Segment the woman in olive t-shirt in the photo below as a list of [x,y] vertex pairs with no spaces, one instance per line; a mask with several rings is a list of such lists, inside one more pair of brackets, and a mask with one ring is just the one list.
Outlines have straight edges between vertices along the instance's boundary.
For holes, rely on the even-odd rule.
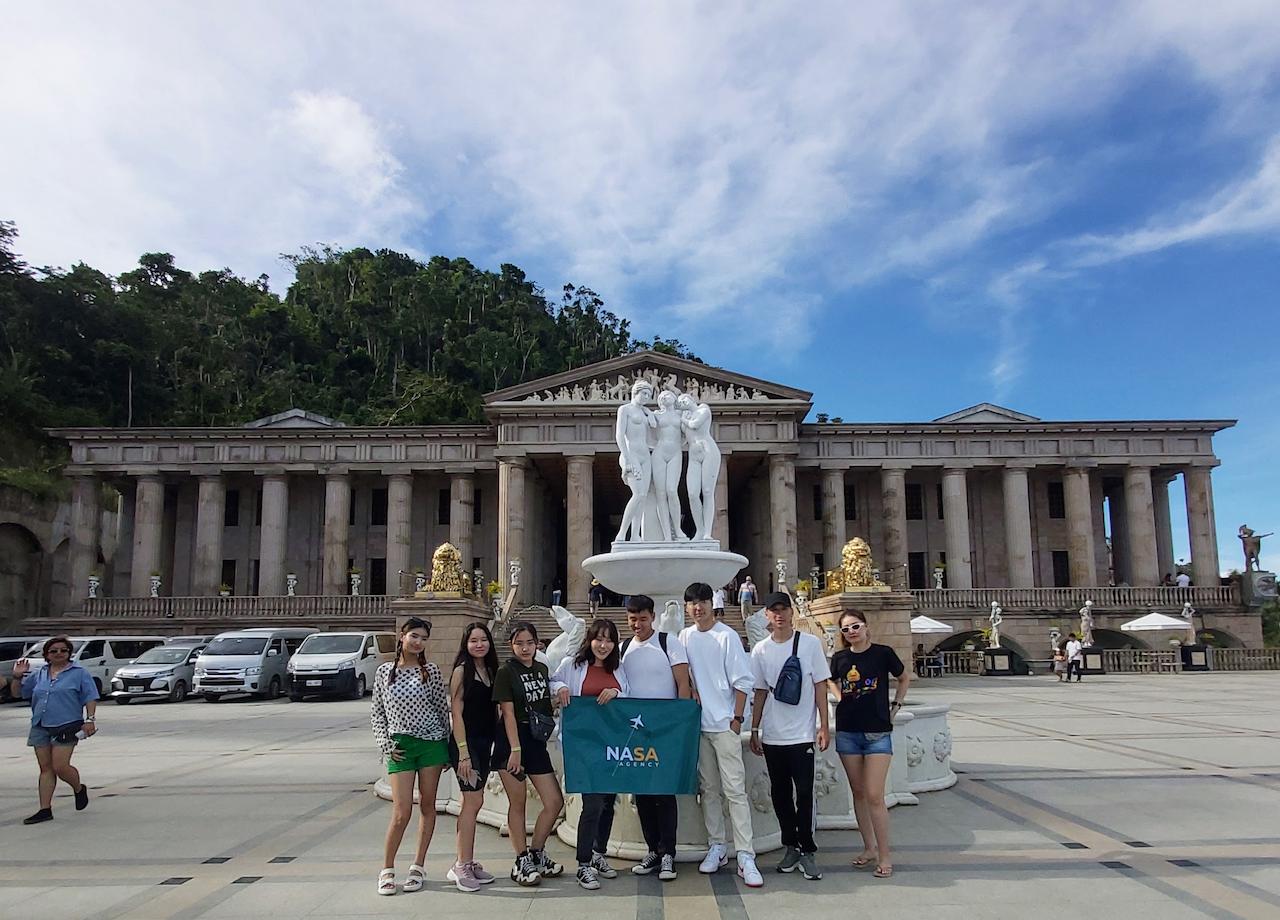
[[[516,858],[511,873],[511,879],[524,886],[538,885],[542,877],[556,877],[564,870],[545,853],[545,845],[563,804],[563,797],[547,748],[547,743],[534,737],[529,726],[529,711],[533,710],[547,717],[554,716],[547,666],[536,660],[537,632],[533,624],[524,621],[513,624],[509,635],[513,656],[498,671],[493,683],[493,700],[501,706],[502,728],[494,746],[492,763],[504,766],[499,772],[508,800],[508,827]],[[533,785],[543,805],[535,825],[531,845],[526,849],[526,794],[524,783],[526,776]]]

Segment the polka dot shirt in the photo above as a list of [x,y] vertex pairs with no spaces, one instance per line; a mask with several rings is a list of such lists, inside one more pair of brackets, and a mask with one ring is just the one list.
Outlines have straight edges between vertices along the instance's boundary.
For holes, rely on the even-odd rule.
[[389,757],[394,747],[392,735],[401,734],[425,740],[439,741],[447,739],[450,729],[450,704],[440,670],[435,663],[426,663],[427,678],[424,684],[419,667],[400,669],[393,684],[390,679],[395,666],[395,662],[386,662],[379,667],[374,680],[371,711],[371,722],[375,739],[384,757]]

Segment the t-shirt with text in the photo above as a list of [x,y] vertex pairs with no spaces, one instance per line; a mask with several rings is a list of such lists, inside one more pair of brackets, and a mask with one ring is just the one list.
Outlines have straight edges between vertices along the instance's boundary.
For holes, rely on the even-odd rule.
[[498,703],[512,702],[517,722],[526,721],[529,707],[549,717],[553,715],[553,710],[549,687],[549,673],[546,665],[536,661],[528,668],[512,657],[498,672],[493,683],[493,700]]
[[831,676],[843,695],[837,707],[836,722],[837,731],[854,732],[890,732],[893,728],[890,714],[889,695],[890,675],[897,677],[903,673],[904,666],[894,650],[888,646],[873,643],[864,652],[855,652],[850,649],[837,651],[831,660]]

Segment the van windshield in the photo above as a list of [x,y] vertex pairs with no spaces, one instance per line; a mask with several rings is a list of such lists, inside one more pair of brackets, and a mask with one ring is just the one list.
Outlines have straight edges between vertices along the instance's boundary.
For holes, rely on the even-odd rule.
[[354,653],[360,651],[364,643],[364,637],[360,635],[346,635],[324,636],[316,635],[308,638],[299,649],[297,655]]
[[261,654],[265,648],[268,640],[261,637],[222,637],[212,641],[205,650],[204,654],[214,656],[256,656]]
[[163,664],[184,662],[191,648],[158,646],[146,651],[134,660],[134,664]]
[[[30,646],[24,657],[39,659],[43,659],[43,649],[44,641],[40,641]],[[73,660],[86,643],[87,639],[71,639],[72,651],[72,656]]]

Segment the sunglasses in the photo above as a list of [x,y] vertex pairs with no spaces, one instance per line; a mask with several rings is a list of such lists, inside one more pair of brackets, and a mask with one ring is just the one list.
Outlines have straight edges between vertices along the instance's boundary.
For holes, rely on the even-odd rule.
[[840,627],[840,631],[843,633],[848,634],[854,633],[865,628],[865,624],[859,623],[852,624]]
[[71,654],[71,649],[59,646],[54,646],[47,650],[47,654],[59,653],[62,654]]

